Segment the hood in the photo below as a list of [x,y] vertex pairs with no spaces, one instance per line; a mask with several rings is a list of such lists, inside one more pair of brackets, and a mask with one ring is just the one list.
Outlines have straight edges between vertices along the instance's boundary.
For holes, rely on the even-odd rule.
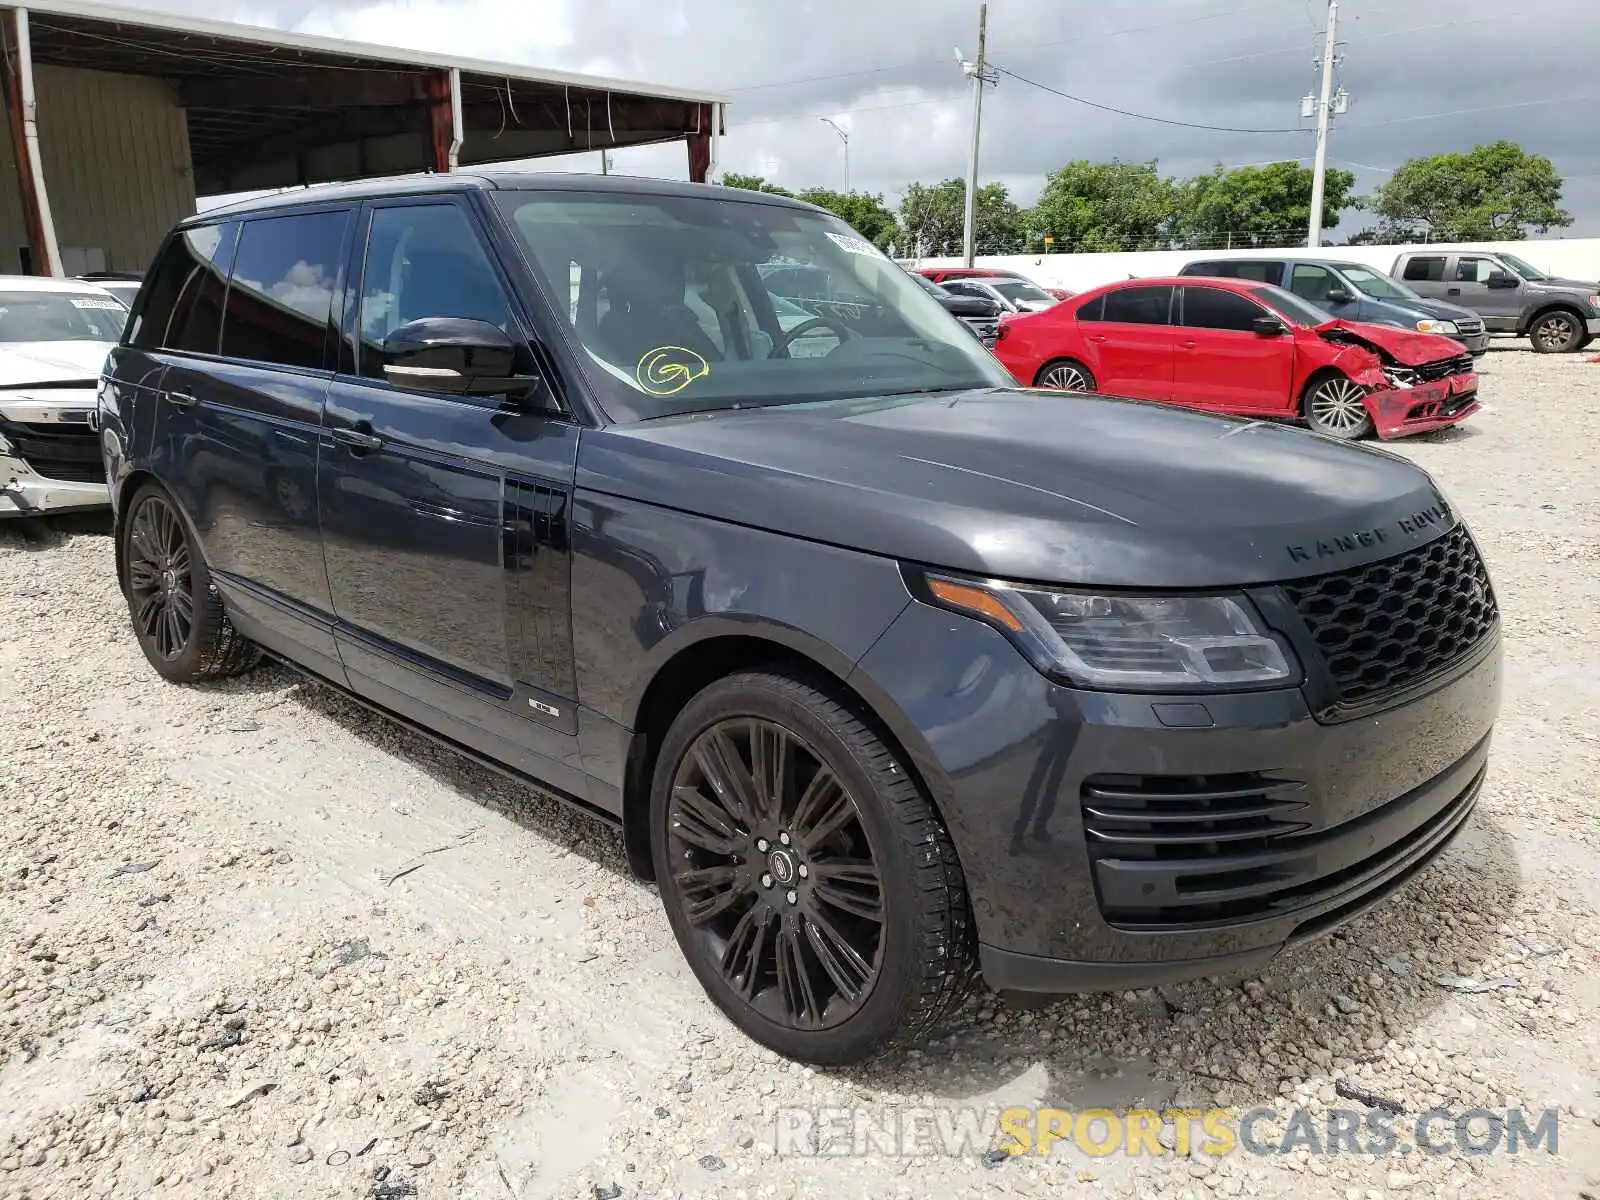
[[1301,577],[1388,557],[1454,523],[1425,471],[1382,450],[1349,446],[1289,426],[1212,416],[1157,403],[1020,390],[1016,388],[758,408],[665,418],[584,433],[579,456],[577,486],[710,518],[904,560],[1005,579],[1107,586],[1224,587]]
[[0,388],[69,381],[97,381],[110,351],[115,348],[116,343],[91,341],[58,341],[56,342],[0,343]]
[[1475,312],[1464,307],[1440,301],[1421,298],[1416,299],[1376,301],[1387,307],[1407,312],[1416,312],[1422,316],[1436,319],[1453,321],[1478,319]]
[[1380,356],[1406,366],[1416,366],[1457,357],[1464,353],[1461,343],[1444,335],[1419,333],[1414,331],[1374,323],[1334,320],[1315,327],[1314,332],[1326,340],[1359,345],[1372,350]]
[[1574,280],[1561,278],[1531,281],[1526,284],[1530,289],[1551,290],[1567,290],[1587,292],[1591,294],[1600,293],[1600,282]]

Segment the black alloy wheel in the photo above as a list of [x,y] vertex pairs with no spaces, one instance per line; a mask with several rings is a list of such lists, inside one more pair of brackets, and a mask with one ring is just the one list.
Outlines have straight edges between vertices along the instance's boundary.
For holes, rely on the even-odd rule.
[[814,1030],[837,1026],[858,1010],[872,989],[880,964],[884,918],[882,879],[855,801],[839,777],[796,732],[766,719],[747,717],[722,720],[700,734],[679,766],[668,807],[673,892],[706,955],[735,994],[768,1020],[793,1029]]
[[177,515],[164,497],[153,495],[146,497],[131,517],[127,563],[128,594],[139,639],[164,660],[170,662],[180,658],[192,639],[195,617],[189,547]]
[[827,1066],[859,1062],[932,1031],[965,996],[976,978],[976,947],[964,876],[941,816],[856,705],[827,681],[774,669],[739,673],[712,682],[685,705],[663,738],[652,781],[650,822],[655,876],[675,938],[709,997],[746,1035],[788,1057]]
[[238,674],[258,664],[261,651],[233,628],[189,527],[173,499],[157,485],[148,482],[133,495],[118,533],[122,583],[136,637],[148,661],[165,678],[174,682],[193,682]]

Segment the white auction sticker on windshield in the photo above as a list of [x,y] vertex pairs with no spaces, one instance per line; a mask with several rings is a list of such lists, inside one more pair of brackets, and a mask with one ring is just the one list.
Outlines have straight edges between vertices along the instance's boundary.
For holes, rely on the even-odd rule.
[[71,296],[68,301],[78,310],[95,310],[122,311],[124,306],[114,299],[106,298]]
[[826,236],[848,253],[867,255],[877,257],[884,257],[876,247],[863,239],[828,231]]

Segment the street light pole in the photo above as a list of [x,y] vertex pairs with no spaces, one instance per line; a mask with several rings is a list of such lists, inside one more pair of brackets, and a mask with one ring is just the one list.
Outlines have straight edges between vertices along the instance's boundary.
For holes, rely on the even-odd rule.
[[849,147],[849,136],[847,132],[829,118],[824,117],[820,119],[837,133],[843,143],[844,163],[844,191],[847,195],[850,190]]
[[[987,3],[980,5],[978,49],[975,63],[962,62],[963,70],[973,78],[974,101],[964,215],[964,260],[967,267],[974,266],[975,252],[976,197],[979,157],[983,91],[987,81],[985,72]],[[961,57],[958,49],[957,58]]]
[[1319,247],[1322,230],[1328,128],[1332,105],[1332,84],[1336,47],[1337,0],[1329,0],[1328,6],[1319,102],[1317,112],[1317,125],[1313,185],[1309,218],[1308,247],[1314,249]]

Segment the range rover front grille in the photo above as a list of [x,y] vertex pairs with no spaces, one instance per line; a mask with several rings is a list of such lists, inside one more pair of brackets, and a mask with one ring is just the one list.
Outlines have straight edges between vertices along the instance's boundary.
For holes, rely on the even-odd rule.
[[1429,676],[1472,651],[1497,626],[1498,608],[1487,571],[1464,526],[1458,525],[1448,533],[1403,554],[1358,568],[1280,585],[1324,657],[1342,703],[1366,701],[1397,691]]

